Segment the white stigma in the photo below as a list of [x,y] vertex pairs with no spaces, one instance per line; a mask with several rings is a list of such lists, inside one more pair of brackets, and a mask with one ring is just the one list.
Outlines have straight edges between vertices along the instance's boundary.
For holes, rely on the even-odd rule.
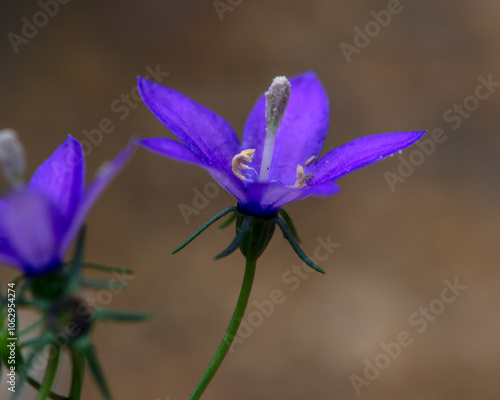
[[278,126],[282,121],[284,115],[290,98],[290,88],[291,86],[289,80],[284,76],[277,76],[273,81],[269,89],[265,94],[266,100],[266,119],[268,123],[276,122]]
[[267,123],[266,128],[266,135],[259,177],[259,182],[267,182],[269,177],[269,173],[274,147],[277,132],[285,114],[290,97],[291,87],[289,80],[284,76],[277,76],[273,81],[269,89],[265,94],[266,100],[266,108],[265,115]]
[[25,160],[24,149],[15,131],[10,129],[0,130],[0,164],[3,174],[12,186],[18,186],[23,184],[23,176],[25,172]]

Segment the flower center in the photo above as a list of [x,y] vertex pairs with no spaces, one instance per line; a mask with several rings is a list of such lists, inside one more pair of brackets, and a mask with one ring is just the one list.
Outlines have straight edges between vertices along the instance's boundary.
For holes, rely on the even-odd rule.
[[[266,122],[266,134],[262,157],[260,172],[258,178],[258,182],[268,182],[269,179],[270,167],[273,155],[276,136],[286,111],[290,97],[290,83],[287,78],[283,76],[279,76],[274,79],[269,89],[265,94],[266,100],[266,108],[265,112]],[[256,149],[247,149],[234,156],[232,160],[232,170],[235,175],[242,180],[251,181],[255,181],[242,173],[240,170],[251,170],[257,179],[257,174],[254,168],[249,167],[246,163],[252,162]],[[296,174],[296,181],[294,185],[289,187],[298,188],[303,188],[306,184],[306,175],[304,169],[301,165],[297,165]],[[307,167],[317,157],[313,155],[304,163]]]

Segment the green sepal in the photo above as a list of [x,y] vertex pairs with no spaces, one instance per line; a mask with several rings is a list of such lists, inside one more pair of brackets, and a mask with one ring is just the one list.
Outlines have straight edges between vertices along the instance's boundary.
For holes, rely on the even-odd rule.
[[282,208],[278,211],[284,221],[288,227],[290,231],[290,232],[299,245],[301,242],[296,229],[292,220],[288,213]]
[[70,285],[71,277],[61,269],[59,268],[51,272],[42,275],[30,277],[28,279],[28,283],[35,299],[49,302],[67,296],[73,289],[73,285]]
[[171,253],[172,255],[183,249],[206,229],[211,225],[229,213],[237,211],[237,207],[233,206],[230,206],[220,212],[205,223],[184,242],[179,246]]
[[[98,280],[87,278],[82,277],[81,280],[81,284],[85,286],[94,288],[95,289],[110,289],[110,282],[112,281],[106,280]],[[113,290],[120,290],[124,289],[127,285],[129,283],[123,284],[118,282],[114,282],[113,285]]]
[[105,320],[126,321],[143,321],[152,319],[154,313],[130,313],[119,311],[103,309],[102,310],[98,310],[94,312],[93,317],[96,320]]
[[227,220],[222,223],[219,227],[218,229],[221,230],[225,228],[230,225],[233,221],[235,221],[237,217],[237,213],[235,212],[233,212],[227,219]]
[[[231,243],[226,249],[216,256],[215,255],[215,260],[222,258],[230,254],[236,250],[240,245],[249,231],[251,227],[254,217],[248,216],[244,216],[243,220],[241,221],[235,237]],[[237,224],[238,227],[238,221]]]
[[324,274],[326,272],[321,268],[308,257],[301,248],[291,233],[286,223],[279,217],[272,218],[280,228],[283,234],[284,238],[288,241],[292,248],[302,261],[303,261],[310,267],[319,272]]
[[9,337],[7,328],[3,329],[0,329],[0,356],[1,358],[0,365],[5,364],[8,368],[8,359],[10,351],[8,347],[7,348],[8,340],[7,342],[8,335]]
[[[239,245],[240,250],[247,260],[252,260],[256,261],[262,254],[265,250],[273,235],[275,230],[275,221],[272,219],[265,219],[254,217],[243,215],[245,214],[238,213],[237,217],[236,228],[237,236],[241,229],[245,230],[243,239]],[[246,220],[251,222],[248,227],[244,224]]]
[[[47,398],[54,400],[73,400],[73,398],[64,396],[51,391],[48,392]],[[42,386],[42,384],[33,378],[28,376],[27,379],[28,384],[34,388],[34,389],[39,390]]]
[[80,270],[83,262],[84,256],[85,245],[86,235],[86,228],[87,227],[83,226],[80,231],[78,236],[74,251],[73,260],[69,263],[71,266],[71,274],[72,280],[76,283],[80,274]]
[[41,325],[45,318],[43,317],[40,318],[21,331],[19,332],[17,337],[19,338],[23,336],[32,331],[40,325]]
[[104,398],[107,400],[111,400],[112,398],[111,393],[108,386],[102,369],[99,362],[96,354],[95,349],[89,337],[85,336],[86,337],[80,337],[78,341],[74,343],[74,348],[80,350],[84,355],[90,369]]
[[51,388],[54,383],[58,367],[61,353],[59,345],[55,344],[49,348],[49,357],[44,376],[40,387],[38,390],[37,400],[43,400],[47,398],[51,392]]
[[134,271],[131,269],[120,267],[114,267],[95,263],[85,262],[81,264],[83,268],[85,268],[97,270],[107,272],[117,272],[128,275],[133,275]]
[[28,372],[36,356],[52,341],[53,337],[49,331],[43,331],[41,335],[33,341],[31,345],[32,349],[26,362],[21,355],[20,360],[16,359],[16,370],[19,374],[19,378],[16,387],[16,393],[12,396],[12,400],[18,399],[21,396],[22,390],[29,377]]

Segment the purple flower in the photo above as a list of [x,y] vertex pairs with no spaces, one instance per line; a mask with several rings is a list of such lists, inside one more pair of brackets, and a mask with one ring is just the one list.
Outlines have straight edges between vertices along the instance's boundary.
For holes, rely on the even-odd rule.
[[[282,206],[309,196],[328,196],[338,193],[340,189],[335,181],[346,174],[396,153],[416,142],[426,131],[392,133],[363,137],[335,149],[320,158],[329,125],[329,102],[323,86],[314,73],[308,72],[290,80],[287,88],[283,83],[288,81],[283,77],[276,78],[278,89],[273,92],[272,88],[258,99],[246,122],[241,143],[228,123],[215,113],[178,92],[142,78],[138,80],[139,92],[145,103],[157,118],[178,138],[180,142],[167,138],[153,138],[141,140],[140,144],[146,148],[167,157],[197,165],[207,170],[221,186],[238,200],[238,208],[242,213],[263,218],[275,217]],[[272,146],[268,145],[269,129],[274,124],[275,129]],[[286,114],[279,113],[272,121],[272,111],[286,110]],[[261,165],[267,165],[267,173],[261,173]],[[284,96],[281,102],[278,96]],[[277,100],[276,105],[269,104]]]
[[117,174],[132,154],[135,147],[131,144],[112,161],[100,170],[91,185],[85,188],[85,160],[81,144],[69,135],[66,140],[37,170],[26,186],[13,188],[4,200],[0,200],[0,262],[19,268],[28,274],[44,273],[60,266],[66,252],[80,230],[90,209],[109,183]]

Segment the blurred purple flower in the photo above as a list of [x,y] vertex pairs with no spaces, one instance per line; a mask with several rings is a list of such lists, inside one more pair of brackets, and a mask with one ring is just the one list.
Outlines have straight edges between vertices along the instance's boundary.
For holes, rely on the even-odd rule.
[[259,181],[260,171],[266,136],[266,97],[261,95],[250,114],[244,127],[242,144],[228,123],[215,113],[174,90],[139,77],[138,86],[141,97],[152,112],[181,142],[166,138],[153,138],[141,140],[140,144],[149,150],[170,158],[197,165],[207,170],[221,186],[238,200],[238,209],[245,214],[265,218],[274,217],[282,206],[309,196],[329,196],[338,193],[341,188],[333,181],[355,170],[394,154],[418,141],[425,131],[390,133],[363,137],[337,148],[319,158],[327,133],[329,122],[329,102],[322,84],[312,71],[290,79],[291,93],[284,118],[277,132],[268,179]]
[[85,189],[85,160],[81,144],[69,135],[65,141],[37,170],[26,187],[14,187],[4,200],[0,200],[0,262],[19,268],[28,274],[43,273],[59,267],[68,248],[82,227],[88,213],[95,202],[132,154],[135,146],[130,143],[113,161],[101,168],[91,185]]

